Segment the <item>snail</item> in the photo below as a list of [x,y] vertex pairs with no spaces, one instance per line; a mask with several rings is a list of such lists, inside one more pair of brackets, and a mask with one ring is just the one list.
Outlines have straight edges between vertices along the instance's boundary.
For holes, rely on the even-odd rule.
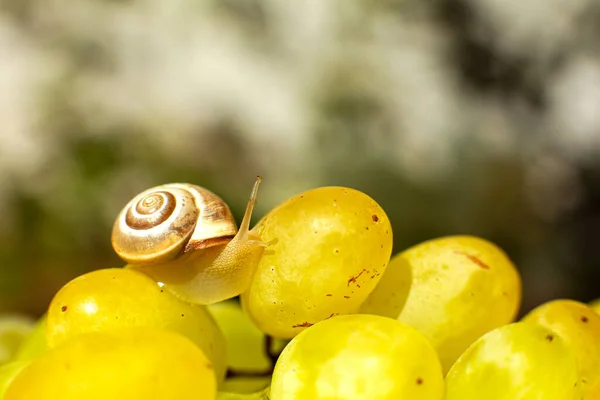
[[113,226],[111,241],[114,251],[127,263],[126,267],[145,273],[181,299],[190,303],[208,305],[237,296],[249,287],[255,269],[267,245],[256,235],[250,232],[250,221],[257,196],[258,187],[263,178],[257,176],[239,230],[229,207],[218,195],[203,187],[184,183],[174,183],[153,187],[135,196],[120,212]]

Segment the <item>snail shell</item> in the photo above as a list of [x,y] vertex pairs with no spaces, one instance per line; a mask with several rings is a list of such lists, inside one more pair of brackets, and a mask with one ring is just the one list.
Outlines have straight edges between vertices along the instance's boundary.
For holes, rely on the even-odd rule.
[[114,224],[112,234],[112,245],[117,254],[128,263],[146,263],[167,261],[182,253],[215,246],[227,243],[235,236],[238,230],[235,220],[228,206],[219,196],[200,186],[182,183],[172,183],[151,188],[134,197],[119,214]]

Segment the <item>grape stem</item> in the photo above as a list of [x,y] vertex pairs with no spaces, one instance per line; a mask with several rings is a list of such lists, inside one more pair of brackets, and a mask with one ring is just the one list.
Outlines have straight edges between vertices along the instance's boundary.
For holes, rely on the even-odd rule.
[[248,371],[234,370],[230,368],[227,371],[226,378],[243,377],[262,377],[271,376],[273,372],[274,368],[279,356],[280,355],[273,351],[273,339],[270,335],[265,335],[264,340],[264,347],[266,355],[271,361],[271,366],[269,369],[262,371]]
[[279,354],[274,353],[272,347],[273,349],[273,338],[269,335],[265,335],[265,346],[264,346],[267,357],[271,360],[272,368],[274,368],[279,356]]

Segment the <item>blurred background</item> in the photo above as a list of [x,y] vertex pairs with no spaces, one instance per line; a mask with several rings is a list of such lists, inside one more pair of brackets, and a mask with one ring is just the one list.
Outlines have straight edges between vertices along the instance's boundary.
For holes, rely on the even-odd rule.
[[345,185],[364,191],[380,203],[392,218],[396,253],[423,240],[451,234],[475,234],[494,241],[506,251],[520,269],[524,284],[523,313],[545,300],[568,297],[585,302],[600,296],[600,4],[599,0],[302,0],[0,0],[0,310],[42,314],[57,289],[75,276],[94,269],[123,266],[110,246],[110,233],[115,216],[130,198],[148,187],[174,181],[196,183],[215,191],[228,202],[239,223],[256,174],[264,175],[254,220],[288,197],[319,185]]

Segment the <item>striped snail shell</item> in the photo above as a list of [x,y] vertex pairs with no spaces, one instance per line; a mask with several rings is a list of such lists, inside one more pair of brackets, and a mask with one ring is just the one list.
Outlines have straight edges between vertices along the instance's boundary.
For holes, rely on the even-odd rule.
[[238,231],[236,222],[228,206],[219,196],[200,186],[182,183],[172,183],[151,188],[135,196],[120,212],[113,226],[111,243],[114,249],[121,258],[130,264],[143,263],[164,262],[190,251],[224,244],[230,241]]

